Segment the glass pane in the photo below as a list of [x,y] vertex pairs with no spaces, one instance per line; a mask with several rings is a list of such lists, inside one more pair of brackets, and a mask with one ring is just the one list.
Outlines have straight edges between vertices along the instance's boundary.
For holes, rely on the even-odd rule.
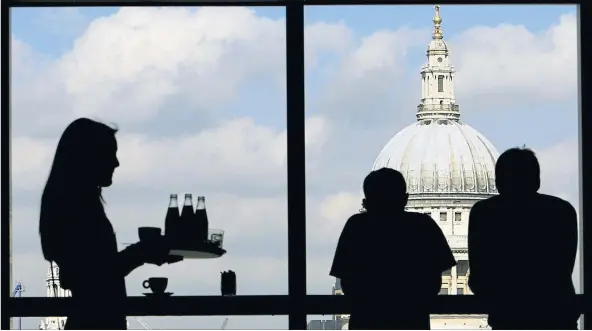
[[[371,170],[384,167],[397,169],[406,177],[408,197],[407,210],[429,215],[440,226],[459,265],[443,273],[443,283],[450,295],[471,295],[467,280],[470,274],[467,250],[468,220],[471,208],[476,201],[496,195],[495,164],[498,155],[506,149],[524,144],[536,152],[542,168],[542,192],[564,198],[578,208],[578,142],[576,6],[451,6],[446,5],[436,10],[431,6],[343,6],[306,8],[306,33],[307,60],[306,85],[308,129],[326,123],[322,152],[308,145],[307,171],[308,216],[307,220],[308,294],[330,294],[335,280],[329,274],[338,240],[348,218],[361,210],[363,180]],[[408,235],[400,229],[387,231],[374,223],[351,232],[358,236],[356,253],[372,246],[377,251],[403,241]],[[398,271],[404,278],[414,271],[408,264],[398,266],[394,256],[388,268],[384,263],[366,266],[375,281],[369,281],[370,287],[380,293],[402,288],[393,279]],[[462,328],[485,327],[486,315],[469,316],[433,316],[433,328]],[[426,249],[418,242],[403,249],[407,251]],[[579,288],[579,259],[573,279]],[[515,288],[510,277],[507,288]],[[370,252],[360,260],[369,259]]]
[[[22,297],[46,296],[47,263],[42,256],[38,231],[41,194],[47,179],[59,138],[70,121],[83,116],[118,125],[119,167],[114,171],[113,186],[103,189],[106,212],[114,227],[120,250],[138,240],[138,226],[164,227],[170,193],[178,194],[179,204],[183,205],[184,193],[192,193],[192,214],[198,196],[205,196],[211,239],[217,239],[223,233],[223,247],[228,253],[221,258],[208,260],[189,260],[160,267],[145,265],[127,276],[127,293],[133,297],[149,291],[141,286],[147,277],[168,277],[168,291],[178,295],[220,295],[221,270],[236,271],[238,295],[287,294],[287,267],[285,69],[285,8],[230,8],[130,7],[124,8],[56,8],[14,9],[12,19],[12,112],[13,282],[21,281],[25,288]],[[229,322],[229,327],[242,328],[241,324]],[[88,217],[80,214],[80,222],[87,222]],[[79,233],[90,237],[94,233]],[[267,328],[277,328],[272,322]]]

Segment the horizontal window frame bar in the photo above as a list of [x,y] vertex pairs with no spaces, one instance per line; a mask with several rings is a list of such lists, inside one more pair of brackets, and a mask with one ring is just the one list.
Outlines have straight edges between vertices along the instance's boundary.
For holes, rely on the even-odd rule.
[[[344,5],[430,5],[434,5],[434,1],[424,0],[304,0],[304,6],[321,6]],[[493,5],[533,5],[556,4],[579,4],[583,1],[542,0],[537,0],[534,2],[510,0],[488,1],[454,0],[456,1],[447,0],[442,1],[438,1],[437,5],[484,5],[488,4]]]
[[[246,6],[285,6],[291,3],[301,3],[307,6],[344,5],[433,5],[433,1],[423,0],[167,0],[69,0],[8,0],[9,7],[106,7],[115,6],[119,7],[134,6]],[[438,3],[444,5],[448,4],[463,5],[504,4],[515,5],[538,4],[579,4],[583,1],[541,0],[537,0],[535,3],[524,0],[517,1],[513,0],[484,1],[466,0],[443,0]]]
[[[347,314],[350,310],[350,303],[347,296],[339,295],[308,295],[303,299],[297,299],[288,295],[263,295],[259,296],[175,296],[161,299],[133,296],[127,298],[126,316],[220,316],[243,315],[289,315],[297,307],[308,315],[324,315]],[[70,308],[75,303],[72,298],[30,297],[23,298],[11,298],[6,305],[9,317],[30,317],[67,316]],[[429,308],[430,314],[441,315],[478,315],[487,313],[486,309],[476,296],[470,295],[449,295],[445,296],[437,296]],[[584,294],[577,295],[580,312],[584,314]],[[512,296],[508,296],[508,300],[512,300]]]

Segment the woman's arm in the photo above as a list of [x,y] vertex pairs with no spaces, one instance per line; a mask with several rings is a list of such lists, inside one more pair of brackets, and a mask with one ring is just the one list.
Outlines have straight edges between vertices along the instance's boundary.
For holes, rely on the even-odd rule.
[[116,236],[108,219],[92,215],[84,221],[73,218],[78,213],[68,213],[63,216],[64,220],[58,232],[55,228],[51,239],[60,249],[57,259],[70,266],[69,270],[92,270],[98,265],[109,266],[101,272],[106,272],[115,277],[124,277],[145,262],[142,245],[138,243],[129,246],[119,252]]
[[129,246],[124,249],[117,254],[117,261],[119,272],[121,272],[122,276],[125,277],[131,273],[135,269],[145,264],[143,257],[141,243],[137,243]]
[[146,242],[141,241],[127,247],[118,253],[117,258],[117,262],[121,273],[125,277],[135,269],[146,263],[154,264],[159,266],[165,263],[174,263],[183,260],[178,258],[171,258],[169,255],[170,250],[167,241],[163,238]]

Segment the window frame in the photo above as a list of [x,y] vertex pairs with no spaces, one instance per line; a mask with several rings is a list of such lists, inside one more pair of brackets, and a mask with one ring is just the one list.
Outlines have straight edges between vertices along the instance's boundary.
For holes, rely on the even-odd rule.
[[443,75],[438,75],[437,78],[437,83],[438,93],[443,93],[444,91],[444,84],[445,76]]
[[[306,295],[306,221],[305,153],[304,136],[305,129],[304,32],[304,7],[316,5],[356,5],[379,4],[385,5],[424,4],[421,0],[371,0],[261,0],[257,1],[233,0],[189,0],[155,1],[141,4],[133,0],[9,0],[1,2],[3,12],[11,7],[104,6],[189,6],[283,6],[286,10],[286,67],[288,175],[288,273],[289,295],[263,296],[211,297],[206,296],[186,297],[170,297],[166,308],[144,297],[130,297],[128,315],[133,316],[158,315],[289,315],[289,329],[307,329],[307,314],[335,314],[349,312],[347,296],[317,295]],[[63,316],[71,302],[69,298],[48,298],[42,297],[12,298],[11,249],[11,180],[4,180],[2,184],[2,205],[9,207],[2,210],[2,230],[2,257],[0,261],[2,270],[2,302],[8,313],[3,310],[1,323],[2,329],[9,329],[11,317],[46,316]],[[584,127],[592,127],[592,114],[580,111],[592,103],[588,93],[579,92],[580,198],[580,221],[581,273],[581,289],[591,286],[583,276],[588,270],[583,257],[592,255],[583,242],[589,240],[592,226],[584,226],[591,217],[584,217],[590,213],[591,177],[581,170],[592,167],[590,159],[592,144],[585,138],[591,138]],[[432,312],[436,314],[467,314],[483,312],[483,308],[473,296],[446,295],[438,297]],[[7,75],[2,76],[3,100],[8,106],[2,108],[2,140],[8,142],[2,146],[2,177],[10,178],[10,150],[11,146],[10,125],[10,70]],[[580,34],[578,39],[580,56],[579,89],[584,92],[590,84],[584,79],[591,65],[582,59],[586,58],[589,54]],[[591,24],[581,18],[592,16],[592,4],[577,1],[569,3],[579,4],[578,20],[579,30],[588,31]],[[2,50],[8,50],[10,30],[10,18],[2,22],[4,33]],[[489,3],[532,4],[527,1],[503,0]],[[584,318],[584,329],[592,329],[591,317],[589,312]],[[566,1],[537,0],[539,4],[562,4]],[[10,66],[8,56],[3,56],[3,68]],[[453,0],[442,0],[441,4],[455,4]],[[583,307],[584,295],[578,295],[580,301]]]

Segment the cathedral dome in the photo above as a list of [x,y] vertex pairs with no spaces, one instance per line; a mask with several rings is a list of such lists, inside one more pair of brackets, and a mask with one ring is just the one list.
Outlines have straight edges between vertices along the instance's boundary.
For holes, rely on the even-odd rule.
[[468,125],[457,120],[445,118],[422,119],[408,126],[394,136],[382,150],[374,163],[373,170],[385,167],[396,169],[402,173],[406,180],[409,194],[457,193],[480,194],[494,194],[498,192],[495,183],[495,162],[499,154],[494,146],[480,133]]
[[494,146],[480,133],[460,120],[460,108],[456,101],[454,90],[455,73],[448,54],[448,49],[443,39],[439,6],[435,6],[434,28],[431,41],[427,53],[427,61],[421,71],[421,99],[416,112],[417,121],[396,134],[381,151],[374,164],[373,170],[386,167],[400,171],[406,180],[410,195],[438,195],[442,193],[470,195],[481,198],[485,195],[496,194],[495,177],[495,163],[499,154]]

